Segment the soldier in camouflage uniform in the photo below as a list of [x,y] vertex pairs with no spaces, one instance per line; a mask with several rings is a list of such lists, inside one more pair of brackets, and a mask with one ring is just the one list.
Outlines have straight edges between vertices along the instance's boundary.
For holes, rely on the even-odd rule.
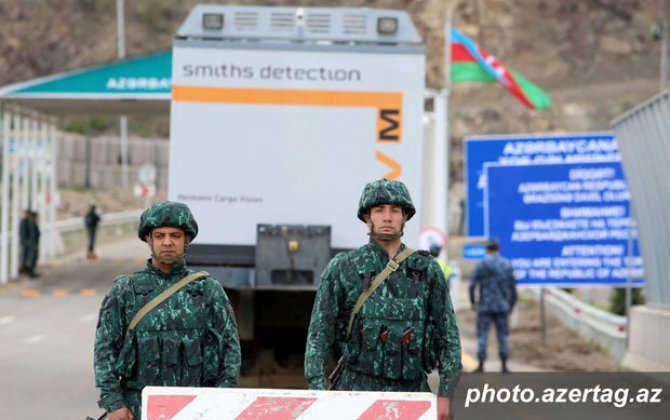
[[144,386],[189,386],[230,387],[238,384],[241,358],[237,328],[232,308],[221,284],[209,275],[189,283],[147,314],[126,337],[128,325],[141,308],[163,291],[194,271],[187,268],[184,259],[187,246],[198,233],[198,227],[187,205],[175,202],[160,202],[152,205],[142,213],[138,233],[139,238],[148,244],[151,254],[145,269],[136,273],[117,277],[102,303],[96,331],[94,358],[96,385],[100,390],[99,406],[107,411],[109,420],[141,419],[141,392]]
[[354,321],[351,335],[347,338],[347,328],[353,307],[361,294],[392,259],[407,247],[400,241],[404,225],[416,212],[405,184],[385,179],[366,184],[360,200],[358,216],[369,227],[370,243],[352,251],[340,253],[332,259],[323,273],[312,311],[305,356],[305,375],[310,389],[326,389],[325,369],[331,348],[344,356],[345,366],[340,380],[336,387],[337,390],[428,392],[427,374],[438,364],[440,377],[438,407],[442,418],[449,418],[450,402],[462,370],[459,334],[445,279],[440,268],[427,252],[415,252],[402,262],[399,266],[363,304]]
[[[486,257],[475,266],[470,281],[469,292],[472,309],[477,311],[478,358],[479,365],[475,372],[483,372],[487,346],[489,328],[491,320],[495,324],[499,346],[499,354],[502,364],[502,372],[508,373],[507,362],[509,356],[508,345],[508,316],[512,311],[517,299],[516,284],[512,266],[505,258],[499,255],[499,245],[496,239],[490,239],[486,246]],[[475,299],[475,290],[479,286],[479,303]]]

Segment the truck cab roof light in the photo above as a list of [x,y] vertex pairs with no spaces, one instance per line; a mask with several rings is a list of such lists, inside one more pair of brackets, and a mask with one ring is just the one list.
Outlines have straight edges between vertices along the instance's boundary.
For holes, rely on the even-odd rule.
[[207,30],[219,30],[223,29],[224,21],[224,15],[219,13],[204,13],[203,15],[202,22],[203,28]]
[[398,19],[394,17],[380,17],[377,21],[377,33],[384,35],[395,35],[398,31]]

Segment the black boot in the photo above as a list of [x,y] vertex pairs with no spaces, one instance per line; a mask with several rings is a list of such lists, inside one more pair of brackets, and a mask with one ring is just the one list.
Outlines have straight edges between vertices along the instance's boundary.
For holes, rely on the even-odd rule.
[[484,371],[484,366],[483,368],[484,362],[482,361],[480,361],[478,367],[472,372],[475,373],[483,373]]
[[504,373],[510,373],[509,369],[507,367],[507,363],[505,359],[501,359],[502,369],[501,367],[501,372]]

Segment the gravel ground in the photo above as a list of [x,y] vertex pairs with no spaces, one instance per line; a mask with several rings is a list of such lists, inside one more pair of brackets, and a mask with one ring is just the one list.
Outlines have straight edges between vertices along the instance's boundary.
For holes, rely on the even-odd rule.
[[[541,333],[540,308],[538,303],[528,296],[522,295],[515,309],[516,313],[510,320],[511,327],[509,336],[510,344],[510,358],[522,363],[547,370],[588,372],[605,371],[610,372],[620,370],[617,362],[611,358],[600,348],[590,343],[566,327],[554,316],[546,311],[546,344],[542,346]],[[457,316],[461,334],[467,337],[476,339],[476,313],[467,307],[458,311]],[[489,334],[488,358],[496,358],[497,352],[497,344],[494,327],[492,325]]]

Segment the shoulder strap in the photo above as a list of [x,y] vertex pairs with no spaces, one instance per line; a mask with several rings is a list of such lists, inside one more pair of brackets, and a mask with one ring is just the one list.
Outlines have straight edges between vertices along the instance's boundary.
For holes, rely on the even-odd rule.
[[198,279],[209,276],[209,273],[202,271],[198,272],[186,276],[179,281],[162,292],[157,296],[142,307],[135,315],[131,321],[126,331],[126,338],[131,331],[132,331],[142,318],[156,307],[189,283]]
[[389,260],[387,265],[374,279],[369,288],[362,293],[355,304],[350,317],[347,329],[347,339],[351,333],[351,331],[355,317],[360,310],[363,304],[390,274],[398,269],[401,263],[417,250],[407,247],[393,259]]

